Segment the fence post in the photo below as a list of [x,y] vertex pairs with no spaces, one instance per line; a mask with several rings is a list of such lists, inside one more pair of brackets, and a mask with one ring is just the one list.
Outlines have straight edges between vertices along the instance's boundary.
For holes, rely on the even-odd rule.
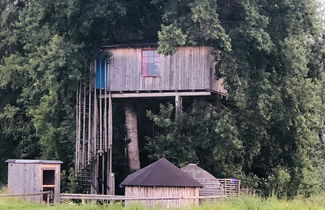
[[226,178],[224,178],[224,197],[227,197],[226,188]]
[[47,205],[49,205],[50,201],[50,194],[51,192],[50,191],[46,193],[47,197]]
[[240,186],[241,182],[242,181],[238,180],[238,186],[237,197],[239,197],[240,193]]

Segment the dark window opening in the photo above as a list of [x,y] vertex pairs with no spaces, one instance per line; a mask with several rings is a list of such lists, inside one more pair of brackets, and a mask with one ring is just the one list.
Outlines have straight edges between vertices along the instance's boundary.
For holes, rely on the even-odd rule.
[[157,52],[156,50],[150,49],[148,50],[142,50],[142,61],[141,72],[141,76],[152,76],[154,77],[159,76],[159,72],[160,56]]
[[55,183],[55,170],[43,170],[43,185],[54,185]]

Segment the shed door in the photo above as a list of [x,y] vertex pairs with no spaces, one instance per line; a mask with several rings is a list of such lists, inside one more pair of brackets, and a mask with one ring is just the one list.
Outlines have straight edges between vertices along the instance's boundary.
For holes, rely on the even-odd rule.
[[50,191],[54,192],[51,194],[53,195],[48,198],[47,199],[48,194],[43,194],[43,200],[45,203],[48,199],[52,204],[54,201],[54,197],[53,197],[55,193],[55,183],[56,185],[55,176],[55,170],[53,169],[43,169],[42,178],[43,182],[42,183],[42,191]]
[[96,88],[101,88],[103,89],[108,88],[108,80],[109,66],[105,59],[96,59]]

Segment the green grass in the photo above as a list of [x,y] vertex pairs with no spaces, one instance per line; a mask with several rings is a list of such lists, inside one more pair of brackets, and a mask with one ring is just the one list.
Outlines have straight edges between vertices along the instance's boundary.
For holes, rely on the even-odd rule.
[[[325,194],[319,195],[309,199],[296,198],[296,199],[288,201],[284,200],[279,200],[275,198],[264,199],[257,197],[246,196],[242,196],[238,198],[234,198],[221,201],[207,202],[199,206],[195,206],[187,208],[187,210],[214,210],[212,209],[221,210],[325,210]],[[132,206],[124,207],[121,203],[117,203],[105,205],[85,204],[77,204],[70,202],[64,203],[57,205],[53,206],[49,206],[45,204],[37,204],[24,201],[20,199],[6,198],[0,198],[0,210],[105,210],[143,210],[147,208],[139,206],[134,205]],[[157,209],[162,209],[160,208],[154,208]]]
[[296,199],[288,201],[286,200],[281,200],[274,198],[264,199],[257,197],[243,196],[239,198],[234,198],[223,201],[208,203],[203,204],[198,208],[194,207],[190,209],[208,210],[212,209],[221,210],[325,210],[325,195],[318,196],[311,199]]

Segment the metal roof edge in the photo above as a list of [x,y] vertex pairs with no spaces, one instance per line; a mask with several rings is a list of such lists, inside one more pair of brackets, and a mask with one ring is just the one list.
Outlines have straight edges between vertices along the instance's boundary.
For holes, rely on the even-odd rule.
[[39,160],[23,159],[7,159],[9,160],[4,161],[8,163],[27,164],[61,164],[64,162],[57,160]]
[[100,47],[104,48],[139,48],[146,47],[150,48],[154,47],[158,47],[158,43],[152,42],[154,43],[134,43],[126,44],[128,43],[124,44],[118,44],[106,45]]

